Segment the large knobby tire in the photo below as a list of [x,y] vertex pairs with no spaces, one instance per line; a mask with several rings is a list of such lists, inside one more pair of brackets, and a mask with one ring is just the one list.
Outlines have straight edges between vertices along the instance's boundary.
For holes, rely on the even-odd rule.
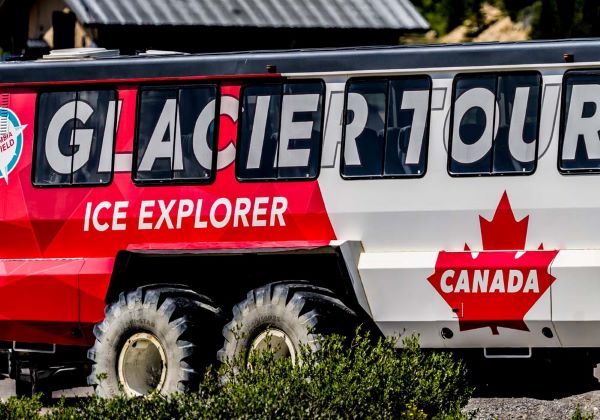
[[165,394],[192,391],[198,388],[203,369],[214,360],[224,319],[222,312],[209,299],[190,290],[176,287],[141,287],[133,291],[121,293],[117,301],[107,306],[104,320],[95,326],[94,331],[96,339],[94,346],[88,351],[88,357],[93,362],[92,371],[87,383],[96,386],[96,393],[102,397],[110,397],[124,393],[129,396],[142,395],[155,391]]
[[313,351],[319,350],[321,336],[333,333],[348,335],[353,333],[358,323],[356,314],[342,303],[330,290],[305,283],[272,283],[248,292],[246,299],[233,307],[233,319],[223,328],[224,346],[218,353],[218,359],[222,362],[240,361],[246,363],[252,349],[264,350],[270,348],[279,357],[290,357],[294,363],[303,344]]

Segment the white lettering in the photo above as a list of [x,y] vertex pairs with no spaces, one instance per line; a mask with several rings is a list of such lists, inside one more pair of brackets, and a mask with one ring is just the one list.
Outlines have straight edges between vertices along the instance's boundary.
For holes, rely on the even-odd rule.
[[111,203],[107,201],[103,201],[97,205],[93,212],[92,219],[92,223],[94,227],[97,231],[103,231],[107,230],[110,226],[108,222],[100,223],[99,220],[99,215],[101,210],[107,210],[111,208]]
[[78,146],[78,150],[71,155],[65,155],[60,151],[59,144],[60,133],[65,125],[74,118],[84,124],[85,124],[94,111],[90,105],[82,101],[72,101],[63,105],[53,116],[49,124],[46,136],[45,147],[45,152],[48,163],[54,171],[60,174],[69,174],[78,170],[86,164],[90,157],[94,129],[82,129],[74,128],[71,132],[71,138],[70,142],[71,146]]
[[517,270],[510,270],[509,273],[508,281],[508,285],[507,289],[508,293],[514,293],[519,292],[523,285],[523,275],[521,271]]
[[141,203],[139,218],[138,227],[139,230],[147,230],[152,229],[153,226],[152,222],[146,222],[146,219],[150,219],[153,217],[153,213],[152,208],[155,204],[155,200],[143,200]]
[[476,270],[474,274],[473,289],[473,293],[477,293],[479,291],[486,294],[487,290],[489,277],[489,270],[483,270],[483,272],[480,270]]
[[[181,135],[179,127],[179,123],[176,119],[176,99],[167,99],[160,115],[138,168],[139,171],[151,171],[157,158],[168,158],[171,162],[172,170],[183,170],[183,164],[181,142]],[[164,141],[165,135],[168,131],[168,141]]]
[[344,161],[346,165],[361,165],[360,157],[356,143],[357,138],[364,130],[366,126],[368,118],[368,104],[366,99],[360,94],[352,92],[348,94],[347,105],[347,115],[352,111],[353,118],[351,123],[345,125],[345,131]]
[[537,270],[531,270],[528,275],[523,291],[525,293],[532,291],[535,293],[539,293],[539,287],[537,275]]
[[[226,198],[218,198],[213,204],[210,211],[210,221],[212,225],[216,228],[222,228],[226,226],[229,221],[231,217],[232,209],[231,202]],[[225,212],[223,213],[218,211],[219,206],[224,206]],[[217,219],[217,214],[222,215],[222,219],[220,220]]]
[[[137,215],[128,215],[129,201],[119,201],[113,202],[103,201],[96,205],[91,202],[85,203],[85,213],[83,219],[83,230],[87,232],[91,229],[98,231],[124,231],[128,229],[128,221],[130,217],[138,217],[137,230],[155,230],[166,229],[170,230],[215,228],[220,229],[229,226],[236,228],[287,226],[285,218],[288,207],[287,197],[277,196],[275,197],[237,197],[234,202],[228,198],[222,197],[208,204],[207,214],[207,220],[203,220],[202,208],[206,200],[200,199],[193,200],[188,198],[165,200],[142,200],[139,204],[139,210]],[[190,219],[190,224],[185,223],[186,219]]]
[[194,228],[198,229],[199,228],[205,228],[208,226],[206,221],[202,221],[201,218],[201,213],[202,209],[203,199],[198,199],[197,202],[196,210],[195,215]]
[[274,197],[271,210],[270,226],[275,226],[275,218],[277,218],[280,226],[286,226],[283,216],[287,209],[288,203],[287,199],[284,197]]
[[[252,226],[260,227],[265,226],[267,223],[265,219],[261,220],[258,216],[263,216],[267,214],[267,209],[266,204],[268,204],[269,198],[267,197],[258,197],[255,199],[252,220]],[[264,208],[260,206],[265,205]]]
[[448,283],[448,279],[453,280],[454,274],[455,276],[455,271],[453,270],[447,270],[442,274],[441,281],[441,288],[444,293],[449,293],[453,292],[453,285],[449,284]]
[[89,222],[92,205],[91,201],[86,204],[86,208],[84,220],[84,231],[89,231]]
[[[232,121],[233,123],[237,123],[238,118],[239,100],[231,95],[221,95],[220,114],[228,116]],[[232,140],[223,149],[218,151],[217,160],[217,170],[220,170],[228,166],[235,161],[236,152],[236,148]]]
[[[452,140],[452,159],[458,162],[465,164],[476,162],[485,156],[491,148],[493,139],[498,128],[498,125],[494,124],[494,113],[499,116],[499,108],[495,101],[495,94],[486,88],[472,88],[461,95],[456,101],[454,105],[454,114]],[[485,127],[477,141],[468,144],[462,139],[460,130],[462,121],[466,113],[474,108],[480,108],[485,114]]]
[[414,110],[411,124],[409,142],[405,164],[418,164],[420,159],[421,152],[427,118],[427,113],[429,109],[429,90],[420,90],[418,91],[404,91],[402,99],[401,109],[405,109]]
[[524,283],[524,274],[521,270],[513,269],[509,270],[508,275],[505,279],[504,270],[500,269],[494,271],[493,279],[488,289],[488,282],[490,273],[490,269],[480,270],[470,270],[466,269],[462,270],[458,273],[458,278],[454,284],[456,272],[450,269],[443,272],[440,279],[440,287],[443,293],[514,293],[521,292],[526,293],[531,291],[539,294],[539,286],[536,270],[530,270],[527,275],[527,279]]
[[294,121],[294,117],[296,113],[305,112],[314,112],[318,110],[320,94],[301,94],[297,95],[283,95],[282,104],[278,161],[278,167],[305,167],[309,165],[310,151],[310,146],[306,148],[290,148],[290,141],[298,139],[311,139],[314,122],[312,119],[308,121]]
[[246,165],[246,169],[256,169],[260,167],[265,134],[269,107],[271,96],[257,96],[256,101],[256,105],[254,119],[252,126],[252,131],[249,148],[248,157]]
[[114,211],[112,221],[112,231],[119,231],[126,230],[126,224],[125,222],[127,214],[126,211],[129,204],[128,201],[116,201],[114,205]]
[[[573,85],[569,105],[562,152],[562,158],[565,160],[575,160],[579,136],[583,136],[586,152],[589,159],[600,159],[600,141],[598,133],[600,130],[600,85],[596,84],[586,84],[584,85]],[[590,116],[584,117],[584,106],[588,103],[594,105],[594,113]]]
[[166,224],[168,229],[173,229],[174,227],[170,217],[170,211],[174,206],[177,200],[171,200],[167,206],[165,206],[165,202],[162,200],[158,200],[159,209],[161,213],[157,222],[154,229],[159,229],[164,221]]
[[509,149],[512,156],[519,161],[524,163],[533,161],[535,158],[536,141],[527,142],[523,141],[523,131],[525,123],[530,87],[517,87],[515,93],[508,137]]
[[[114,137],[120,121],[120,116],[122,105],[122,101],[109,101],[102,143],[98,169],[99,174],[100,173],[112,172],[113,153]],[[117,123],[115,126],[115,113],[117,119]],[[114,110],[118,102],[117,112]]]
[[179,201],[177,215],[176,224],[176,228],[179,229],[182,227],[182,219],[189,217],[193,213],[194,205],[193,201],[188,199],[183,199]]
[[455,293],[461,292],[468,293],[470,292],[469,287],[469,274],[467,270],[462,270],[459,275],[459,277],[455,287],[454,290]]
[[238,198],[235,205],[233,226],[238,227],[240,219],[242,223],[242,226],[246,227],[250,226],[248,221],[247,216],[251,209],[251,200],[247,198]]
[[497,291],[504,294],[505,290],[504,279],[502,270],[496,270],[488,293],[492,293]]
[[212,167],[212,151],[208,144],[209,128],[215,117],[215,100],[211,100],[204,108],[197,119],[194,128],[192,144],[194,154],[199,164],[209,171]]

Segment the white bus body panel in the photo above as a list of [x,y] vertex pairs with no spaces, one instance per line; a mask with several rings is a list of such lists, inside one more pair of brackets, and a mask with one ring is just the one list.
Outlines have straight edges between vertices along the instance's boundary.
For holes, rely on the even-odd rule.
[[[428,73],[432,79],[432,91],[427,168],[424,178],[363,180],[344,180],[340,175],[342,120],[346,77],[337,76],[327,79],[325,129],[321,171],[319,180],[327,211],[339,242],[360,241],[364,250],[359,259],[358,269],[370,310],[375,321],[385,334],[394,336],[417,332],[425,347],[543,347],[600,345],[600,251],[600,199],[600,176],[570,176],[560,174],[557,167],[560,96],[563,70],[554,68],[542,73],[543,83],[537,170],[533,174],[521,176],[451,177],[447,170],[448,125],[454,73]],[[490,221],[504,192],[508,194],[516,220],[529,216],[525,250],[536,250],[543,244],[543,250],[559,250],[558,255],[549,270],[557,279],[524,316],[524,320],[529,332],[500,327],[496,335],[488,327],[460,331],[458,320],[446,302],[426,279],[434,273],[438,251],[463,251],[466,243],[471,250],[483,250],[479,215]],[[445,326],[455,333],[452,339],[443,339],[440,332]],[[554,333],[551,338],[544,336],[541,331],[546,327]]]

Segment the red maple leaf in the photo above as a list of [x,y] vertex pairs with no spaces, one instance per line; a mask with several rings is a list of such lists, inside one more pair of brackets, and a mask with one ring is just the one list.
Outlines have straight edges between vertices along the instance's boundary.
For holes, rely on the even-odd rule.
[[490,221],[486,220],[483,216],[479,216],[480,225],[483,245],[483,250],[521,250],[525,249],[529,215],[518,221],[515,218],[506,192],[504,192],[493,217]]
[[464,252],[451,252],[441,251],[438,255],[435,270],[428,280],[447,303],[458,318],[460,331],[478,328],[490,327],[493,334],[498,334],[498,327],[529,331],[527,326],[523,320],[525,315],[551,285],[555,279],[547,270],[557,254],[558,250],[544,250],[541,244],[537,250],[525,251],[528,222],[528,215],[517,222],[512,209],[506,191],[502,197],[491,221],[479,216],[483,247],[483,252],[472,253],[466,243]]

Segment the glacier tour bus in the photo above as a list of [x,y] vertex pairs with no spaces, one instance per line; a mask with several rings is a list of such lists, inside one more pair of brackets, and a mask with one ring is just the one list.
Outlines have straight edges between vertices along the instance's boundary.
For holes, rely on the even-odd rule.
[[300,343],[314,343],[316,334],[332,332],[350,333],[359,323],[388,336],[404,337],[416,332],[426,348],[481,349],[488,355],[530,355],[539,349],[600,347],[600,193],[600,40],[563,41],[222,54],[118,57],[108,53],[77,58],[63,52],[40,61],[0,63],[0,334],[3,372],[16,379],[19,394],[44,390],[44,380],[75,371],[87,376],[100,395],[163,393],[197,388],[201,371],[207,364],[276,344],[281,357],[296,357]]

